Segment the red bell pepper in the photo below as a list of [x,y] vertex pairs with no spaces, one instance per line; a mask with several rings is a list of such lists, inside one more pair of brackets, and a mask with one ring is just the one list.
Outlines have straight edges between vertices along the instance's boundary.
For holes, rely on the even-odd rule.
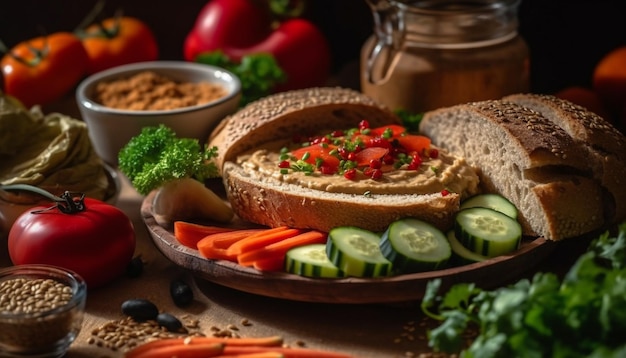
[[324,85],[329,75],[331,62],[330,48],[323,34],[313,23],[303,18],[294,17],[283,20],[277,23],[268,8],[260,7],[258,3],[252,0],[211,0],[202,9],[184,43],[184,58],[189,61],[194,61],[198,55],[208,52],[221,51],[234,61],[239,61],[243,56],[258,53],[268,53],[273,55],[278,64],[287,76],[286,82],[277,88],[276,91],[311,87]]

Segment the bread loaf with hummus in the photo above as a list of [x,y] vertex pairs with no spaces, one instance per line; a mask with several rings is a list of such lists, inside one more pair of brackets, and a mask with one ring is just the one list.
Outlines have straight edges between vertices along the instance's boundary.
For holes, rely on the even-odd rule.
[[356,127],[363,120],[367,120],[372,128],[384,125],[399,124],[400,120],[393,112],[364,95],[350,89],[325,87],[284,92],[269,96],[252,103],[224,120],[209,137],[208,145],[219,148],[217,164],[221,171],[228,198],[235,213],[244,220],[267,226],[287,226],[327,231],[338,226],[355,226],[375,231],[383,231],[392,221],[406,217],[417,217],[428,221],[441,228],[449,227],[463,197],[476,193],[478,189],[478,175],[462,158],[453,156],[438,147],[437,164],[423,163],[421,174],[407,178],[403,176],[353,180],[337,174],[285,172],[279,168],[281,148],[288,146],[294,136],[325,133]]
[[[594,163],[598,157],[592,148],[597,148],[590,140],[574,133],[573,129],[564,130],[566,120],[558,117],[566,110],[554,108],[564,105],[551,99],[534,100],[532,96],[523,95],[506,99],[469,103],[427,112],[420,124],[420,131],[432,138],[433,142],[466,159],[479,170],[481,185],[485,191],[498,193],[510,199],[520,210],[520,221],[526,234],[556,240],[578,236],[602,228],[608,220],[616,219],[615,211],[606,207],[604,188],[611,188],[616,179],[607,179],[606,167]],[[578,130],[585,133],[596,132],[590,128],[599,123],[604,128],[607,124],[594,117],[592,121],[582,122]],[[611,134],[598,141],[624,141],[619,136]],[[621,208],[623,201],[614,207]],[[576,108],[579,114],[583,110]],[[620,157],[615,154],[615,160]]]

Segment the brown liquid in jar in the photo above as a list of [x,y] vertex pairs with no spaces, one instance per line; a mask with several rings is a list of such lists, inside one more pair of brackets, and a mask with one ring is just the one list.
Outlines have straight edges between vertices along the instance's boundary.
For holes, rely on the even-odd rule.
[[[528,51],[525,41],[516,34],[517,21],[511,13],[493,6],[493,2],[477,1],[469,7],[452,6],[453,0],[445,7],[418,9],[392,0],[376,2],[397,6],[374,15],[379,17],[376,33],[367,40],[363,47],[361,57],[361,91],[394,110],[403,109],[416,113],[467,102],[501,98],[509,94],[529,91],[529,74]],[[499,22],[486,21],[493,15]],[[511,22],[503,25],[502,18]],[[501,1],[505,3],[518,3],[515,1]]]

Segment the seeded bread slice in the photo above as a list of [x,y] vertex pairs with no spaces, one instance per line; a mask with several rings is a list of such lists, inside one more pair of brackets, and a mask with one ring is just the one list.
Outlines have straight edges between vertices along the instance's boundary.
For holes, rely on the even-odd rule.
[[372,127],[393,123],[400,123],[400,119],[392,111],[359,92],[345,88],[335,87],[317,87],[307,89],[282,92],[266,97],[249,104],[237,112],[223,120],[213,131],[208,140],[209,145],[218,147],[217,167],[221,168],[224,162],[234,160],[236,156],[250,149],[259,148],[262,144],[282,138],[291,138],[295,135],[301,136],[319,132],[324,129],[348,128],[350,126],[356,126],[360,120],[367,119]]
[[517,206],[520,212],[520,221],[526,235],[539,235],[553,241],[580,235],[597,229],[604,224],[602,200],[598,183],[590,177],[591,169],[587,153],[564,130],[537,112],[514,103],[501,101],[483,101],[454,106],[427,112],[420,125],[420,131],[431,138],[436,145],[446,148],[452,153],[466,158],[468,162],[477,168],[485,191],[499,193],[508,198]]
[[604,189],[605,216],[608,222],[616,223],[626,219],[626,137],[603,118],[580,106],[550,95],[530,94],[515,94],[504,98],[503,100],[514,102],[542,113],[545,117],[551,120],[565,131],[578,143],[589,152],[590,161],[593,171],[593,177],[599,181]]

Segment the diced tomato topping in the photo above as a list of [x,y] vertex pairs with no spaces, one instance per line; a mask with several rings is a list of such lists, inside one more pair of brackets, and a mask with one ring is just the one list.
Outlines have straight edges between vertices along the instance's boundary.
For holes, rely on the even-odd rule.
[[[336,130],[324,136],[306,137],[297,138],[303,143],[308,142],[309,146],[291,151],[292,156],[309,164],[316,170],[323,174],[336,174],[341,172],[346,179],[355,180],[361,173],[367,177],[375,179],[381,178],[384,172],[394,170],[405,162],[408,170],[419,170],[422,164],[423,158],[437,158],[439,154],[438,150],[431,147],[431,140],[427,137],[408,133],[405,127],[395,124],[386,125],[371,129],[368,120],[363,120],[358,123],[358,130],[351,135],[341,130]],[[280,168],[292,168],[292,162],[286,160],[279,163]],[[311,170],[303,166],[303,170]]]
[[390,149],[392,147],[391,142],[387,139],[380,137],[370,137],[366,142],[366,147],[379,147],[386,148]]
[[357,172],[356,169],[352,168],[347,170],[344,172],[344,177],[349,180],[354,180],[356,177]]
[[408,169],[411,170],[415,170],[419,169],[422,163],[422,160],[419,154],[415,154],[414,156],[413,154],[411,161],[408,165]]
[[418,135],[403,135],[395,138],[401,146],[407,150],[407,152],[412,152],[423,153],[423,151],[429,148],[431,144],[430,138],[424,136]]
[[[329,153],[336,147],[329,145],[318,145],[320,144],[299,148],[293,151],[292,150],[292,155],[299,160],[303,160],[308,163],[314,165],[318,165],[319,159],[321,159],[321,163],[320,168],[324,167],[325,172],[333,174],[337,173],[340,163],[340,159]],[[308,157],[304,160],[306,154]]]
[[375,128],[370,130],[370,134],[373,136],[377,136],[382,137],[385,133],[386,131],[390,130],[391,136],[390,138],[393,138],[401,136],[402,134],[406,132],[406,128],[400,125],[392,124],[388,125]]
[[391,165],[394,164],[395,160],[393,156],[390,154],[388,154],[383,157],[383,163],[387,165]]
[[355,153],[355,157],[354,161],[356,162],[359,167],[365,166],[369,166],[372,160],[377,160],[379,161],[389,152],[388,149],[379,147],[370,147],[364,149],[357,153]]
[[382,161],[379,159],[372,159],[369,164],[369,168],[370,167],[374,169],[380,169],[382,166]]

